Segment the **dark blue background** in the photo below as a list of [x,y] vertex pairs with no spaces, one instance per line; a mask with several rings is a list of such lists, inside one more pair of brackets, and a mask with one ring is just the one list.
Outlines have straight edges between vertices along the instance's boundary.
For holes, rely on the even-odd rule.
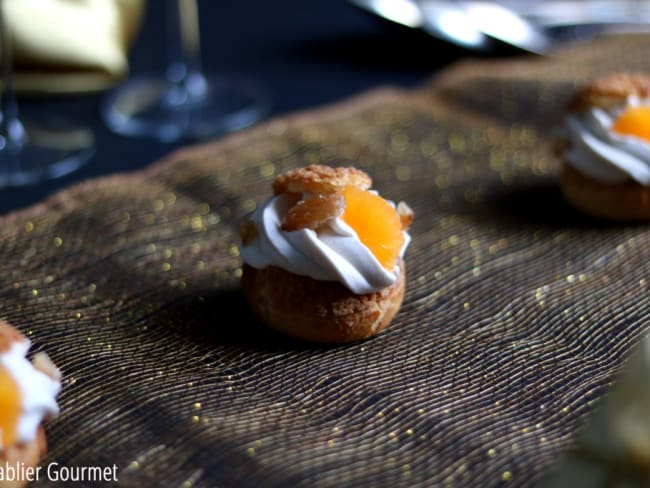
[[[234,72],[254,77],[268,87],[273,99],[272,117],[297,110],[319,106],[343,99],[380,85],[414,86],[425,81],[438,70],[459,58],[472,54],[457,47],[437,41],[421,32],[385,22],[355,7],[344,0],[199,0],[203,62],[206,71]],[[193,142],[185,140],[172,145],[114,135],[104,126],[99,115],[99,107],[106,93],[97,93],[90,95],[41,98],[19,97],[19,105],[24,114],[61,111],[87,121],[96,132],[97,151],[91,162],[73,174],[28,188],[0,190],[0,214],[27,206],[74,182],[116,172],[132,171],[150,164],[176,148]],[[132,74],[147,73],[162,73],[166,63],[166,20],[163,1],[149,0],[142,27],[129,55]]]

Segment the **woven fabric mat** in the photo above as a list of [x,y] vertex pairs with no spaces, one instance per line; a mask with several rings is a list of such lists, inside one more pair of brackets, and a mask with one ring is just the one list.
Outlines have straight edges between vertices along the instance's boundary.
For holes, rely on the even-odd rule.
[[[650,230],[647,225],[608,225],[583,217],[565,204],[558,189],[556,165],[549,146],[566,100],[578,83],[612,70],[650,70],[650,37],[630,36],[575,45],[547,58],[470,61],[451,68],[416,91],[380,89],[335,106],[282,118],[216,142],[182,150],[140,172],[103,178],[72,187],[33,207],[1,218],[0,232],[0,315],[30,336],[36,349],[45,349],[64,372],[60,417],[48,424],[49,454],[45,461],[67,466],[116,466],[122,486],[429,486],[441,484],[464,486],[533,486],[559,461],[649,325]],[[367,171],[384,197],[409,202],[416,214],[407,260],[407,292],[401,312],[386,332],[364,343],[325,348],[289,340],[268,330],[253,319],[238,289],[240,270],[237,230],[240,220],[271,194],[270,183],[277,172],[308,163],[359,166]]]

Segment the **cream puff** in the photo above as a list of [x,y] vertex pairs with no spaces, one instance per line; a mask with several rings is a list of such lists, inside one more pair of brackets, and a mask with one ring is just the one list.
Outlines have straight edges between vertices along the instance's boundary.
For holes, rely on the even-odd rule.
[[357,169],[312,165],[287,172],[277,177],[273,184],[274,195],[264,202],[241,226],[243,270],[241,281],[242,290],[256,315],[271,327],[291,336],[306,340],[327,343],[341,343],[362,340],[377,334],[389,324],[401,306],[405,287],[404,252],[410,241],[407,230],[413,218],[412,210],[404,202],[396,206],[370,189],[372,182],[367,174]]
[[650,220],[650,75],[621,73],[602,77],[583,87],[573,96],[568,105],[565,123],[566,137],[560,145],[561,167],[561,187],[566,199],[579,210],[596,217],[613,220],[640,221]]
[[[37,354],[31,363],[26,357],[30,344],[29,340],[4,321],[0,320],[0,462],[8,466],[20,466],[23,473],[26,469],[36,467],[46,452],[46,442],[43,421],[58,414],[58,407],[56,397],[60,389],[60,374],[58,370],[44,353]],[[18,476],[11,479],[3,479],[0,483],[1,487],[16,487],[25,485],[29,480]]]

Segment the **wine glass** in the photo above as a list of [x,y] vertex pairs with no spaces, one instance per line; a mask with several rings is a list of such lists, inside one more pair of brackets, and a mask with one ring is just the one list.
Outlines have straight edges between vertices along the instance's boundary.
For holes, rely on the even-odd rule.
[[2,89],[0,97],[0,187],[17,187],[34,184],[43,180],[57,178],[76,170],[88,161],[94,153],[94,134],[89,129],[57,116],[55,129],[42,122],[22,120],[19,114],[13,84],[13,61],[10,29],[6,21],[3,0],[0,0],[0,46]]
[[265,88],[251,79],[230,75],[205,73],[201,66],[201,54],[197,0],[166,0],[166,12],[169,34],[169,60],[165,75],[135,77],[108,95],[102,107],[102,115],[109,128],[122,135],[153,138],[163,142],[172,142],[181,139],[201,139],[241,129],[254,123],[266,115],[270,108],[270,100]]

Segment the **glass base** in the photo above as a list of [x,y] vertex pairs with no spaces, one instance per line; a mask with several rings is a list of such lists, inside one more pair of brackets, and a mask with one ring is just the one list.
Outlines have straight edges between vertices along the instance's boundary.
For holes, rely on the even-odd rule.
[[270,108],[270,102],[266,90],[253,81],[244,78],[219,76],[207,77],[201,74],[190,76],[182,83],[173,83],[168,80],[154,77],[134,78],[115,90],[105,99],[102,109],[102,116],[110,129],[122,135],[153,138],[163,142],[171,142],[183,139],[202,139],[216,136],[241,129],[253,124],[265,116]]
[[0,136],[0,187],[5,188],[32,185],[42,181],[61,177],[76,170],[88,162],[95,153],[94,136],[91,130],[83,127],[72,126],[64,121],[57,121],[57,128],[53,129],[26,122],[20,124],[20,138],[11,140]]

